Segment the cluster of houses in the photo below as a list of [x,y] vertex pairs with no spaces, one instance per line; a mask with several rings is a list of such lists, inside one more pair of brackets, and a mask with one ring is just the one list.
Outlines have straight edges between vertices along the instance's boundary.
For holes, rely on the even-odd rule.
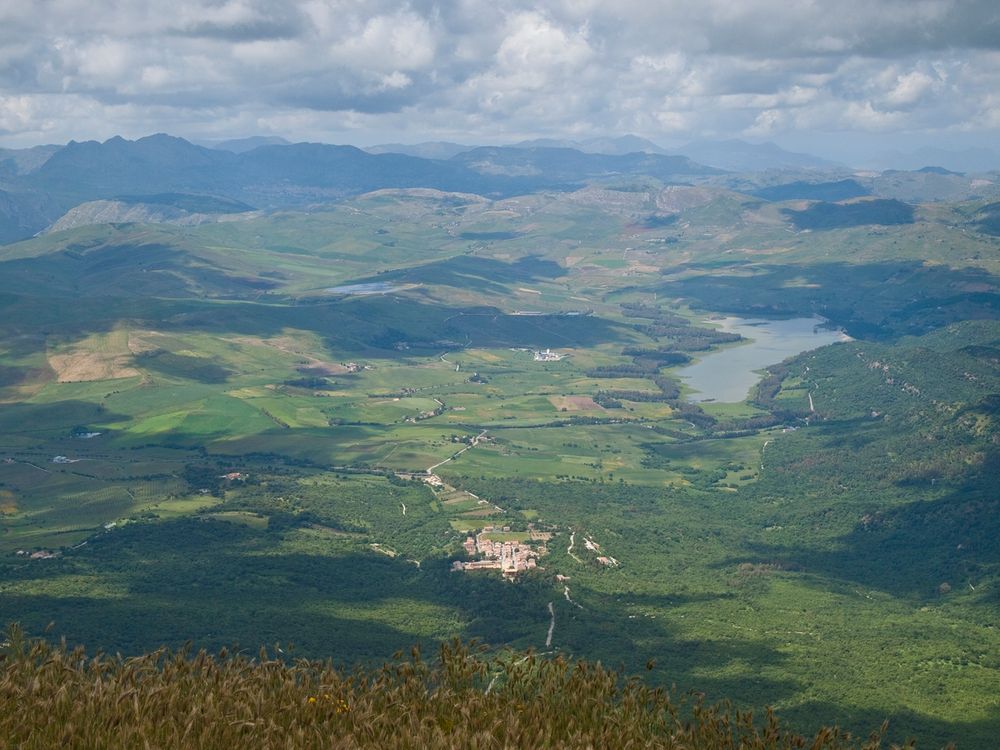
[[[500,570],[505,577],[513,578],[522,572],[536,568],[538,558],[546,553],[545,547],[541,546],[536,549],[520,541],[499,541],[488,538],[491,534],[501,532],[492,526],[487,526],[474,536],[469,536],[462,545],[469,558],[481,557],[467,562],[463,561],[455,561],[452,566],[453,571],[488,570]],[[509,531],[509,527],[504,527],[504,531]]]
[[52,550],[39,550],[31,552],[22,549],[18,549],[15,554],[20,557],[26,557],[33,560],[44,559],[53,559],[61,556],[61,552]]
[[601,554],[601,547],[589,537],[584,537],[584,545],[586,549],[597,554],[596,560],[600,564],[606,567],[619,567],[619,561],[613,557],[607,556]]

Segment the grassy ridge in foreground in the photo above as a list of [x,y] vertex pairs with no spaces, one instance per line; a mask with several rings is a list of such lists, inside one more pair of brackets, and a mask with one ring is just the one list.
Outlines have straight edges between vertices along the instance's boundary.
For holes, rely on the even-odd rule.
[[770,711],[758,727],[751,714],[694,701],[674,700],[664,691],[595,664],[508,654],[486,656],[457,642],[441,647],[438,660],[424,662],[418,650],[376,670],[345,673],[326,663],[302,660],[292,663],[270,658],[262,648],[258,659],[237,655],[158,651],[135,658],[87,657],[82,648],[72,650],[26,639],[15,626],[0,654],[0,743],[18,747],[403,747],[436,748],[509,747],[611,747],[713,749],[811,748],[817,750],[883,747],[878,732],[863,743],[836,729],[824,728],[808,739],[787,731]]

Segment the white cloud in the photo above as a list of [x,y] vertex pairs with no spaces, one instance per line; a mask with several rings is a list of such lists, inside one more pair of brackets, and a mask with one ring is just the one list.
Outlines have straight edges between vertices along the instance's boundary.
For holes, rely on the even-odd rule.
[[534,70],[547,71],[558,69],[569,71],[577,68],[590,59],[593,53],[587,41],[585,27],[574,31],[567,31],[553,24],[543,15],[537,12],[524,12],[512,16],[508,22],[507,33],[496,53],[496,62],[503,70],[512,71]]
[[[606,96],[591,64],[597,56],[588,41],[587,28],[565,29],[558,26],[545,16],[537,12],[516,13],[507,19],[503,34],[487,70],[466,80],[457,90],[457,105],[467,110],[477,110],[491,120],[532,120],[542,127],[565,125],[566,132],[573,132],[592,107],[594,98]],[[591,89],[589,83],[598,84]]]
[[847,103],[840,119],[840,125],[845,129],[852,130],[875,131],[886,130],[896,127],[901,124],[903,118],[900,113],[882,111],[875,107],[871,101],[857,102],[852,102]]
[[995,91],[1000,90],[1000,21],[989,0],[844,0],[835,11],[813,0],[704,0],[698,3],[636,1],[556,0],[543,5],[516,0],[175,0],[166,11],[152,0],[116,0],[113,12],[95,12],[91,0],[41,0],[37,3],[0,3],[0,96],[7,105],[0,115],[5,143],[27,142],[44,132],[49,140],[166,130],[197,137],[230,127],[236,135],[262,130],[312,138],[331,132],[406,129],[422,135],[494,141],[509,137],[635,131],[655,139],[658,135],[781,137],[812,130],[940,132],[997,127]]
[[415,70],[425,68],[435,60],[436,43],[428,20],[410,11],[404,11],[391,15],[380,15],[368,19],[361,28],[343,38],[330,50],[330,59],[350,67],[360,67],[370,71]]
[[379,86],[381,90],[398,89],[402,89],[412,85],[412,79],[408,76],[400,71],[393,71],[392,73],[382,76]]
[[928,93],[938,86],[939,82],[933,77],[919,71],[915,71],[898,76],[893,87],[884,97],[884,101],[891,106],[898,108],[911,106],[917,103]]

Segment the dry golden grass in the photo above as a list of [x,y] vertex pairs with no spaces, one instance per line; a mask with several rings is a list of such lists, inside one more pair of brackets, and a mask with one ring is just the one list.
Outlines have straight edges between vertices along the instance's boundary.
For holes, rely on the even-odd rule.
[[564,411],[584,411],[589,410],[604,411],[603,407],[599,406],[590,396],[556,396],[554,395],[547,398],[557,410]]
[[492,656],[458,643],[443,646],[433,662],[423,660],[418,651],[375,670],[338,671],[330,663],[275,660],[263,650],[256,656],[161,651],[134,658],[86,655],[84,651],[27,640],[13,627],[0,655],[0,747],[35,748],[663,748],[673,750],[746,750],[880,748],[878,735],[859,743],[837,729],[822,729],[809,739],[786,730],[769,711],[758,726],[750,714],[702,704],[696,697],[684,706],[664,691],[593,664],[507,653]]
[[117,330],[102,334],[96,334],[63,349],[48,354],[48,363],[56,374],[59,383],[86,382],[120,378],[135,377],[141,374],[134,366],[129,332],[125,330]]
[[71,352],[53,355],[49,355],[49,362],[52,368],[56,371],[58,382],[62,383],[95,381],[138,376],[140,372],[129,365],[129,358],[115,356],[109,357],[101,353],[76,350]]
[[11,515],[16,513],[18,511],[15,494],[9,490],[0,490],[0,515]]

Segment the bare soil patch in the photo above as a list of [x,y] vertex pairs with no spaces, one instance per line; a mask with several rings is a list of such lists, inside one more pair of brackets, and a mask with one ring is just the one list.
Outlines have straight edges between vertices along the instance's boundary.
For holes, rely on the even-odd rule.
[[549,396],[548,399],[557,410],[575,411],[594,410],[603,411],[603,408],[599,405],[589,396]]
[[130,331],[128,335],[127,346],[131,354],[136,355],[156,351],[162,348],[157,341],[151,340],[157,338],[163,338],[164,334],[154,331]]

